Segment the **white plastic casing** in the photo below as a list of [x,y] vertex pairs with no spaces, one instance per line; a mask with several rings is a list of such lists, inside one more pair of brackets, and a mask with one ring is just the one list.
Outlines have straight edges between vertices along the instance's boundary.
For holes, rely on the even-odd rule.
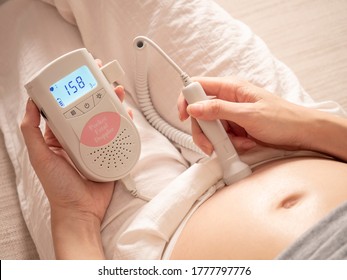
[[[220,120],[210,121],[197,120],[202,130],[206,136],[211,142],[218,157],[218,159],[223,169],[224,179],[225,183],[229,185],[242,179],[250,175],[252,172],[249,166],[243,162],[242,162],[223,127],[223,126]],[[193,82],[183,88],[182,92],[189,105],[199,101],[207,100],[208,98],[205,93],[200,83],[196,82]]]
[[[89,52],[85,49],[77,49],[56,59],[39,71],[25,86],[26,90],[41,112],[55,136],[72,160],[79,171],[88,179],[99,182],[113,181],[125,177],[132,169],[138,160],[141,148],[139,134],[131,119],[113,90],[111,76],[120,72],[117,62],[100,69]],[[88,92],[64,107],[59,105],[56,99],[50,91],[50,87],[82,66],[87,66],[96,81],[96,85]]]

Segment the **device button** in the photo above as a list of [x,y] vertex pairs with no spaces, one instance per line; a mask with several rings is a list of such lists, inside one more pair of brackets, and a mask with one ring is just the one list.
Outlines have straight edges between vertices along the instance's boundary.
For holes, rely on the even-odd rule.
[[98,104],[105,95],[106,93],[105,89],[102,89],[100,90],[94,94],[93,95],[94,102],[95,106]]
[[84,113],[75,107],[74,107],[68,111],[64,113],[65,118],[71,118],[79,116],[83,114]]
[[92,95],[91,97],[90,97],[77,105],[76,107],[84,113],[85,113],[91,110],[94,106],[94,103]]

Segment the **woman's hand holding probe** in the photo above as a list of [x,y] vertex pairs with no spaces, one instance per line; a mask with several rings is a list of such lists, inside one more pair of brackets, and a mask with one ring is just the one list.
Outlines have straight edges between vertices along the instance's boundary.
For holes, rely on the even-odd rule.
[[327,113],[293,104],[267,91],[248,82],[232,77],[217,78],[196,78],[195,80],[201,83],[207,95],[215,98],[188,105],[181,94],[178,101],[179,119],[184,120],[192,116],[192,133],[194,142],[207,154],[211,154],[213,150],[212,144],[208,140],[200,129],[196,119],[207,120],[220,119],[236,149],[241,154],[246,151],[253,148],[258,144],[268,146],[293,150],[311,150],[324,153],[347,161],[347,150],[345,144],[347,140],[347,119]]

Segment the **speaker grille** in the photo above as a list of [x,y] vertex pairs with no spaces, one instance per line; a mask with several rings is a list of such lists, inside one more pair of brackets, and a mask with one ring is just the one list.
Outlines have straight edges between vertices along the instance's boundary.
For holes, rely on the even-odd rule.
[[83,144],[80,144],[81,157],[90,170],[100,176],[117,179],[123,176],[123,174],[128,173],[136,163],[139,157],[140,151],[140,140],[136,130],[130,123],[128,120],[122,117],[121,124],[118,132],[114,139],[109,144],[98,147],[89,147]]
[[132,152],[132,147],[135,143],[131,140],[131,136],[128,132],[126,128],[124,128],[109,145],[99,148],[89,153],[89,157],[93,158],[93,162],[102,168],[118,168],[123,165],[127,163]]

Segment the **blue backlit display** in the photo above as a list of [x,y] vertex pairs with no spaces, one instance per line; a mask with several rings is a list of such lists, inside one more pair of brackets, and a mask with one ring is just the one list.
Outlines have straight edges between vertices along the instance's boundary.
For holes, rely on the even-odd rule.
[[50,86],[49,90],[55,98],[60,107],[64,108],[70,104],[86,94],[92,90],[97,86],[97,82],[95,78],[92,74],[88,67],[84,65],[66,76],[57,82]]

